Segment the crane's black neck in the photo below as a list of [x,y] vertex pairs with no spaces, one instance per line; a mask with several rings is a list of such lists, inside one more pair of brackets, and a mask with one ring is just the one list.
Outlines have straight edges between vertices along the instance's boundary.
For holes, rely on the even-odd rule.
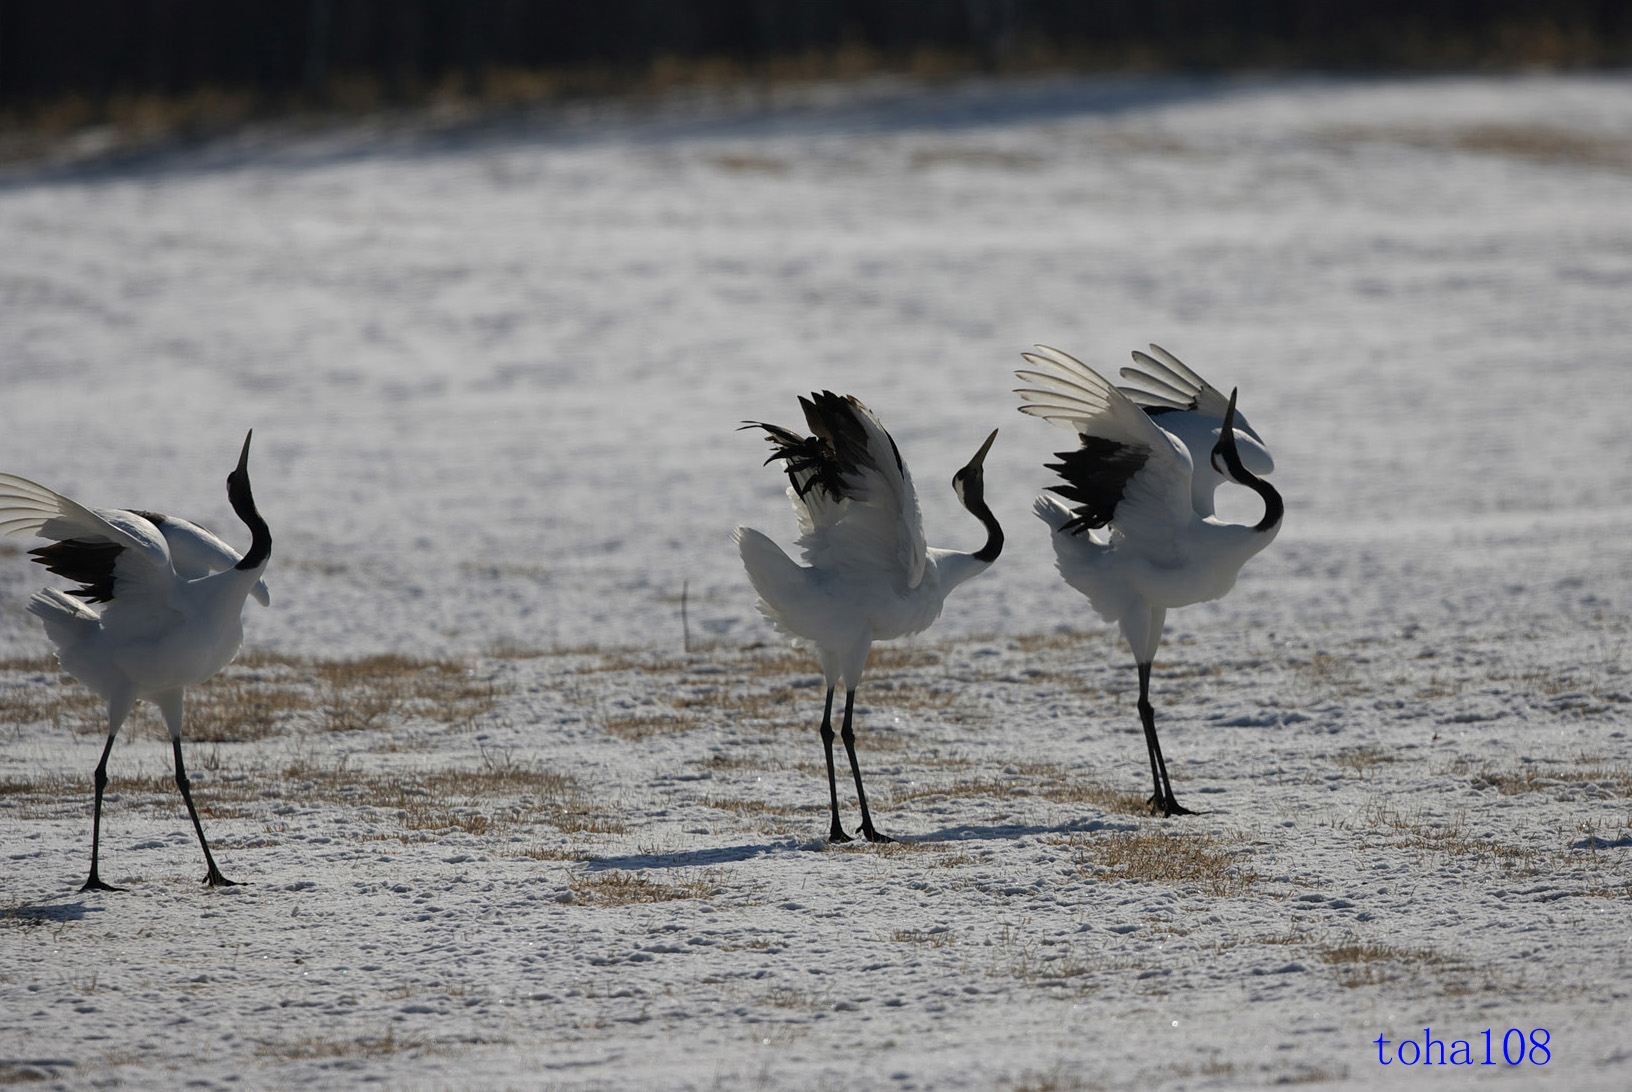
[[971,469],[966,467],[954,480],[954,486],[960,500],[968,511],[981,521],[987,531],[987,540],[983,547],[972,555],[977,560],[989,565],[1000,557],[1005,541],[1004,532],[984,499],[983,475],[979,467]]
[[1241,482],[1258,493],[1265,503],[1265,513],[1258,523],[1254,525],[1254,530],[1261,533],[1270,531],[1280,524],[1284,515],[1284,502],[1278,491],[1266,481],[1249,474],[1250,480]]
[[1004,534],[994,515],[982,500],[978,509],[971,506],[970,511],[978,517],[986,528],[988,536],[985,545],[973,555],[976,559],[989,564],[995,561],[1001,554],[1005,541]]
[[245,442],[238,466],[228,475],[227,482],[229,500],[235,512],[251,531],[252,539],[250,549],[234,568],[238,570],[254,570],[264,565],[270,554],[272,540],[268,526],[257,510],[253,496],[247,464],[252,429]]

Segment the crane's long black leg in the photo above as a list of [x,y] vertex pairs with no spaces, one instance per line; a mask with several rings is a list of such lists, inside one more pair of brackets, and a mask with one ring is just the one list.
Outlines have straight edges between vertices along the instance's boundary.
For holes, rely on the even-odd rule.
[[828,841],[838,843],[852,841],[851,837],[845,833],[840,822],[833,748],[833,743],[835,736],[831,723],[831,716],[834,691],[834,687],[829,686],[826,696],[823,721],[821,727],[821,737],[824,744],[830,792],[831,824]]
[[226,879],[218,869],[204,835],[198,814],[190,793],[190,782],[185,771],[180,739],[172,739],[175,765],[175,781],[182,794],[207,862],[208,872],[204,882],[212,887],[225,886],[237,886],[236,882]]
[[[1150,671],[1150,664],[1137,664],[1140,684],[1140,695],[1138,707],[1147,747],[1147,757],[1150,764],[1154,787],[1153,793],[1146,802],[1155,810],[1159,807],[1164,798],[1160,768],[1154,743],[1154,712],[1148,701],[1148,682]],[[1147,709],[1151,710],[1147,718]]]
[[94,775],[93,843],[89,877],[80,890],[124,891],[125,889],[110,885],[100,880],[98,871],[100,818],[103,804],[104,793],[108,780],[106,769],[113,744],[116,737],[110,733]]
[[859,831],[870,843],[888,843],[894,839],[877,832],[872,823],[863,785],[854,743],[855,739],[852,724],[854,689],[850,687],[846,693],[846,700],[841,735],[845,745],[855,782],[862,819],[862,823]]
[[1141,662],[1138,666],[1140,689],[1138,705],[1151,760],[1155,790],[1150,801],[1153,810],[1166,817],[1194,813],[1178,804],[1172,790],[1156,731],[1153,707],[1149,700],[1149,685],[1151,664]]

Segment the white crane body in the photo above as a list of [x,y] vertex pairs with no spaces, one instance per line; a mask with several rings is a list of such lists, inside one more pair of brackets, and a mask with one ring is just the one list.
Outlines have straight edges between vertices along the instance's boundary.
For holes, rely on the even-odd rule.
[[840,825],[833,761],[831,713],[834,690],[843,685],[846,695],[842,733],[855,779],[862,818],[861,833],[872,841],[888,841],[872,825],[854,749],[851,708],[874,642],[921,633],[939,617],[947,595],[961,583],[985,570],[1001,552],[1003,535],[984,500],[982,462],[996,435],[995,429],[971,462],[954,476],[954,488],[965,507],[988,527],[987,545],[972,554],[926,546],[915,488],[893,440],[871,411],[854,398],[825,391],[800,399],[812,435],[804,437],[780,426],[751,422],[744,427],[763,428],[774,449],[769,461],[780,460],[790,480],[788,494],[799,522],[802,565],[757,529],[738,527],[733,536],[758,597],[757,608],[777,629],[816,655],[828,687],[821,731],[827,756],[832,817],[829,841],[850,841]]
[[[1174,357],[1153,344],[1152,355],[1133,354],[1143,369],[1123,369],[1123,376],[1138,385],[1120,389],[1071,356],[1044,346],[1023,356],[1032,367],[1015,373],[1035,386],[1021,389],[1022,411],[1077,434],[1080,448],[1056,454],[1061,462],[1048,465],[1067,483],[1049,488],[1076,505],[1045,495],[1035,501],[1034,511],[1049,526],[1058,569],[1066,583],[1083,594],[1101,619],[1116,624],[1134,655],[1140,682],[1139,704],[1155,786],[1151,806],[1164,816],[1185,813],[1172,794],[1149,700],[1149,680],[1168,609],[1221,598],[1233,588],[1242,565],[1277,537],[1284,511],[1280,495],[1257,475],[1274,468],[1269,452],[1236,411],[1234,393],[1227,399]],[[1252,488],[1265,499],[1265,515],[1255,526],[1227,523],[1214,516],[1214,493],[1227,480]]]
[[[264,580],[272,538],[253,501],[247,466],[250,440],[247,436],[237,467],[227,478],[229,501],[253,533],[249,554],[242,556],[210,532],[190,522],[141,510],[91,509],[27,479],[0,473],[0,531],[56,540],[29,552],[53,573],[82,585],[69,593],[51,586],[32,595],[27,608],[41,620],[64,670],[106,701],[109,734],[96,770],[92,862],[85,889],[116,890],[100,880],[98,866],[100,822],[108,759],[116,734],[137,700],[150,700],[160,709],[171,738],[177,781],[207,860],[209,885],[231,885],[216,867],[192,800],[181,749],[184,688],[205,682],[233,660],[243,643],[242,609],[249,596],[266,605],[270,599]],[[99,612],[88,603],[105,603]]]

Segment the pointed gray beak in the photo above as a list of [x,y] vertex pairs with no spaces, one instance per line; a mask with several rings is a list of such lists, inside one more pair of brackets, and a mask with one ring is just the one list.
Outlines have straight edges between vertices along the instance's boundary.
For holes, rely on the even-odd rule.
[[[1226,413],[1220,428],[1219,438],[1209,458],[1214,470],[1222,474],[1229,474],[1229,465],[1233,462],[1239,462],[1234,429],[1235,411],[1238,388],[1234,388],[1231,393]],[[1221,456],[1226,464],[1223,468],[1217,464]]]
[[966,469],[980,469],[986,456],[998,433],[998,429],[994,428],[981,447],[967,465]]
[[251,441],[253,434],[253,429],[249,429],[241,453],[240,459],[235,472],[242,474],[247,472],[247,460]]

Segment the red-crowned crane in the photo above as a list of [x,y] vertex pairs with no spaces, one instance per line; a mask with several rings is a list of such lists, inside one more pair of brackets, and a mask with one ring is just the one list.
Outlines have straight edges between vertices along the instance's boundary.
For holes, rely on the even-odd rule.
[[[1139,678],[1138,704],[1154,785],[1150,806],[1162,816],[1190,813],[1174,797],[1158,738],[1149,693],[1150,675],[1168,609],[1220,598],[1230,591],[1243,564],[1276,538],[1285,511],[1281,495],[1243,463],[1234,391],[1216,419],[1215,390],[1179,363],[1189,382],[1170,386],[1169,404],[1142,409],[1127,395],[1081,362],[1058,350],[1042,346],[1022,356],[1032,367],[1015,373],[1033,386],[1016,391],[1026,403],[1020,410],[1079,435],[1078,449],[1055,454],[1061,462],[1048,464],[1066,483],[1048,488],[1075,506],[1044,495],[1036,500],[1035,511],[1050,527],[1059,571],[1067,583],[1085,595],[1102,620],[1117,623],[1134,656]],[[1253,525],[1224,523],[1212,515],[1212,490],[1225,479],[1255,490],[1266,504],[1262,518]],[[1254,434],[1249,440],[1257,464],[1273,465]],[[1207,450],[1202,469],[1195,468],[1192,453]],[[1157,363],[1138,353],[1140,364]],[[1178,431],[1166,429],[1170,416]]]
[[[99,878],[99,833],[108,759],[118,730],[138,699],[150,700],[159,708],[171,736],[176,780],[206,858],[208,886],[231,886],[213,859],[192,798],[181,747],[184,689],[210,679],[236,656],[242,642],[242,610],[247,597],[270,602],[263,579],[271,548],[270,531],[255,507],[247,466],[251,432],[246,439],[236,468],[226,477],[229,502],[251,532],[250,550],[242,557],[213,534],[187,521],[141,510],[90,509],[27,479],[0,473],[0,531],[57,540],[29,552],[50,571],[82,586],[70,592],[48,587],[33,595],[27,609],[41,619],[63,669],[107,702],[108,734],[94,777],[93,841],[89,877],[81,890],[119,891]],[[99,613],[86,603],[106,603]]]
[[841,734],[853,773],[861,815],[860,834],[872,843],[891,841],[873,826],[856,755],[852,718],[853,703],[873,642],[919,633],[935,622],[950,591],[993,564],[1003,548],[1003,532],[984,499],[983,462],[997,434],[994,429],[974,456],[952,479],[959,501],[987,528],[987,543],[973,554],[927,547],[912,478],[894,442],[873,413],[857,399],[825,391],[800,399],[811,434],[808,438],[776,425],[751,422],[743,427],[764,429],[774,451],[766,463],[780,459],[791,483],[788,493],[798,518],[804,565],[796,563],[762,532],[739,526],[734,535],[763,614],[782,632],[814,651],[828,684],[821,729],[829,780],[831,819],[829,842],[850,842],[840,822],[833,751],[832,707],[835,688],[844,685],[845,701]]

